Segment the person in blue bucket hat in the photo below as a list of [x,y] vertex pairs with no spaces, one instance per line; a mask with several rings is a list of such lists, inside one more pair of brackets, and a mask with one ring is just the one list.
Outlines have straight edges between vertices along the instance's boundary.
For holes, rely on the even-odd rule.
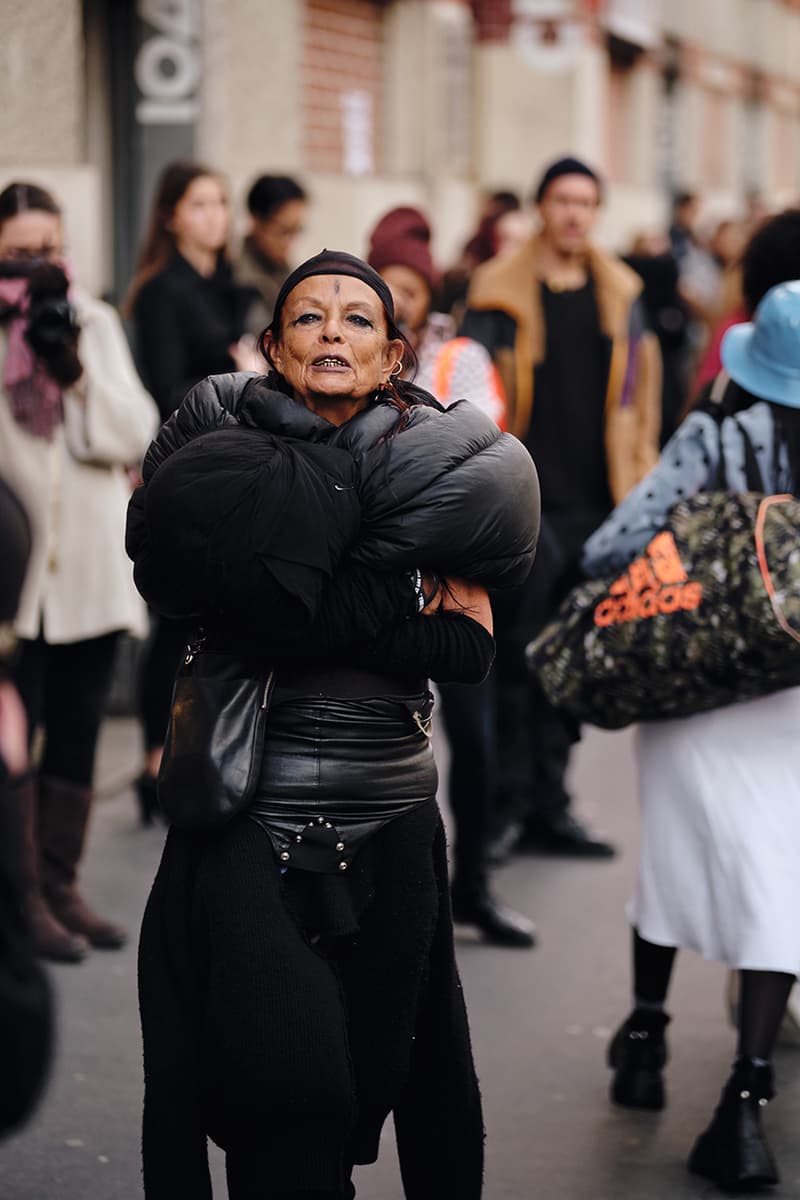
[[783,406],[800,408],[800,280],[777,285],[769,291],[757,309],[754,321],[733,326],[726,332],[721,349],[723,366],[733,380],[753,395]]
[[[778,1169],[762,1125],[766,1105],[775,1095],[772,1056],[793,983],[800,972],[800,777],[796,769],[796,748],[800,727],[800,686],[680,719],[647,722],[636,730],[638,787],[642,812],[639,875],[627,912],[632,926],[633,1007],[608,1046],[612,1102],[625,1107],[656,1110],[665,1106],[664,1068],[668,1058],[665,1030],[670,1020],[665,1005],[677,948],[691,949],[728,966],[738,977],[738,1040],[731,1072],[709,1125],[697,1139],[688,1160],[689,1169],[726,1189],[745,1191],[779,1182]],[[608,576],[643,551],[677,501],[719,487],[721,453],[729,491],[747,491],[744,436],[752,443],[765,492],[800,494],[800,282],[773,285],[760,300],[752,321],[729,329],[722,346],[723,371],[703,404],[688,415],[650,472],[584,545],[583,566],[592,577]]]

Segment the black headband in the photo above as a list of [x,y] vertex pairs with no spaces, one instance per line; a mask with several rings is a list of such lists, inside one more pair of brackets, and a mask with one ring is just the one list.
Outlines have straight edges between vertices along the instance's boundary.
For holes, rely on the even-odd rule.
[[602,200],[602,181],[596,172],[583,161],[572,157],[565,157],[554,162],[546,169],[539,182],[535,194],[536,203],[541,202],[547,189],[556,179],[565,175],[581,175],[592,179],[597,187],[599,196]]
[[269,329],[279,334],[281,310],[289,293],[306,278],[322,275],[345,275],[361,280],[377,294],[390,321],[395,322],[394,306],[391,291],[380,275],[364,261],[349,253],[324,249],[323,251],[306,261],[293,271],[284,282],[275,301],[272,320]]

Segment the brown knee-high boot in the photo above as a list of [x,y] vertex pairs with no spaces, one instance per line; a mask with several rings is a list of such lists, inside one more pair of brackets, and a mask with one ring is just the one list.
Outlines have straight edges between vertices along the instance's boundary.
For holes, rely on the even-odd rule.
[[89,948],[87,940],[65,928],[53,915],[43,895],[41,881],[39,847],[37,833],[37,782],[34,776],[26,775],[11,781],[7,789],[5,799],[9,807],[13,810],[12,821],[19,838],[19,858],[25,901],[37,955],[54,962],[79,962],[84,958]]
[[92,912],[82,898],[77,887],[77,870],[83,851],[93,795],[91,789],[63,780],[39,777],[39,839],[43,892],[55,916],[71,932],[83,935],[95,948],[112,949],[121,947],[128,940],[126,931]]

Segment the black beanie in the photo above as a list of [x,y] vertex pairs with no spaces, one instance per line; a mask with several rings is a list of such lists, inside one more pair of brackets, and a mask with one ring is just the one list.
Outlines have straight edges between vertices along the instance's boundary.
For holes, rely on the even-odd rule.
[[558,178],[565,175],[583,175],[593,180],[597,186],[600,200],[602,197],[602,182],[598,174],[584,162],[576,158],[570,157],[564,157],[550,164],[544,172],[537,187],[535,194],[535,200],[537,204],[541,202],[548,187]]
[[269,328],[274,331],[279,329],[281,310],[289,293],[306,278],[321,275],[344,275],[356,278],[367,284],[379,297],[389,319],[395,321],[394,303],[390,289],[379,274],[364,261],[349,253],[324,249],[324,250],[297,267],[284,282],[275,301],[272,320]]

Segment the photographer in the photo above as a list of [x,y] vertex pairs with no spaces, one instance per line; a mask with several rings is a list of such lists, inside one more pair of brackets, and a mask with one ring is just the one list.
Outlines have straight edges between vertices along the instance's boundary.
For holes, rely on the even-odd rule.
[[31,731],[43,730],[43,751],[37,771],[17,774],[9,791],[23,819],[25,834],[21,866],[28,910],[39,955],[57,961],[79,961],[92,946],[111,948],[124,944],[125,932],[89,910],[77,890],[77,872],[89,821],[96,742],[107,699],[119,632],[145,633],[144,611],[134,589],[122,542],[129,485],[125,466],[139,461],[157,425],[157,410],[137,377],[118,317],[109,306],[72,287],[63,256],[61,211],[50,193],[30,183],[13,183],[0,192],[0,472],[18,493],[30,516],[33,537],[30,563],[15,625],[19,641],[14,673]]

